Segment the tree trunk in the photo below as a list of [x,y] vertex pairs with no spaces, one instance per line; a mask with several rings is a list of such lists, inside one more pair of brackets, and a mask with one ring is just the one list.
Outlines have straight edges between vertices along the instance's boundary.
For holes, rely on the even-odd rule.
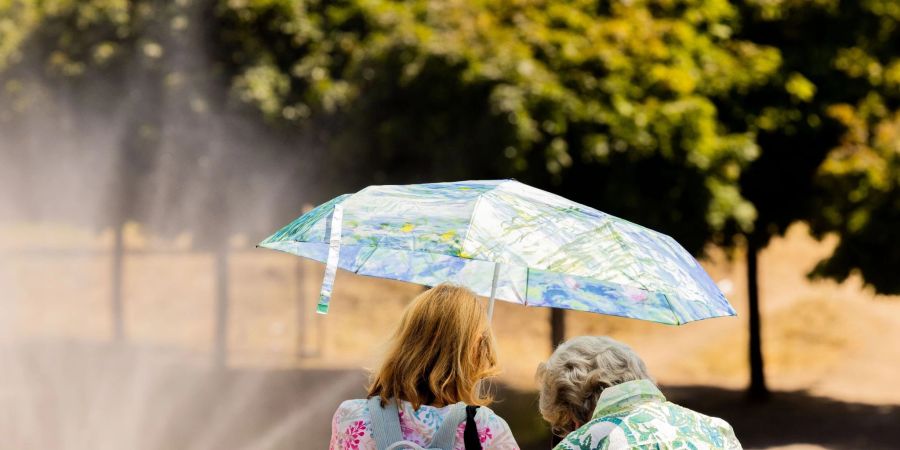
[[759,249],[756,239],[748,236],[747,251],[747,265],[749,336],[750,383],[747,396],[754,401],[765,400],[768,396],[768,390],[766,385],[762,352],[758,281],[758,268],[757,261]]
[[555,350],[555,348],[565,340],[565,321],[564,310],[555,308],[551,308],[550,320],[551,332],[551,351]]

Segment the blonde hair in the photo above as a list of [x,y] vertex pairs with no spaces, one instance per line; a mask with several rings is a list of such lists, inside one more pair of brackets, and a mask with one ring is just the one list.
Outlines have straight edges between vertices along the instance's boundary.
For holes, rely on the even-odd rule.
[[481,381],[498,373],[495,347],[485,310],[473,292],[466,288],[447,284],[440,284],[418,295],[405,310],[386,357],[379,370],[374,372],[367,396],[381,396],[383,402],[389,399],[409,401],[417,409],[422,405],[444,406],[462,401],[470,405],[488,405],[493,399],[481,389]]
[[579,426],[590,421],[599,398],[604,389],[621,383],[643,379],[652,380],[643,361],[631,348],[624,344],[607,337],[591,336],[580,336],[569,340],[558,347],[546,362],[538,366],[536,377],[540,386],[539,408],[543,417],[551,426],[554,433],[561,436],[573,431]]

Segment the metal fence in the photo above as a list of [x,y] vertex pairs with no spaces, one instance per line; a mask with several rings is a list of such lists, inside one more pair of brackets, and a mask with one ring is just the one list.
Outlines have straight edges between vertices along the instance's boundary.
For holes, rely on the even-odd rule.
[[[325,333],[324,321],[316,321],[311,312],[314,305],[311,285],[306,277],[315,264],[297,258],[254,249],[226,249],[206,251],[196,249],[134,248],[124,244],[120,228],[111,247],[63,248],[20,248],[0,250],[0,258],[10,286],[5,286],[7,306],[12,308],[19,334],[63,336],[69,338],[102,338],[116,343],[142,345],[166,340],[159,337],[180,329],[185,346],[202,351],[205,346],[213,363],[221,367],[228,365],[230,356],[241,353],[296,362],[322,356]],[[272,346],[247,344],[260,336],[270,334]],[[144,316],[155,316],[155,325],[146,325]],[[269,307],[255,307],[254,303],[269,303]],[[267,333],[267,324],[276,331]]]

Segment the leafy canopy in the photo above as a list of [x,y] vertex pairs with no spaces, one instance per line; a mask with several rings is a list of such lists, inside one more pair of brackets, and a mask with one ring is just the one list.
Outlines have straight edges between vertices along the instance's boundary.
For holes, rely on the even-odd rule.
[[[716,100],[767,82],[781,63],[778,50],[732,37],[740,22],[736,9],[727,0],[554,1],[356,1],[228,0],[218,6],[233,49],[237,94],[275,120],[300,121],[316,116],[349,117],[363,113],[369,118],[340,122],[361,127],[370,140],[358,144],[377,154],[432,151],[432,155],[488,153],[492,158],[477,160],[507,174],[563,187],[584,168],[659,161],[663,164],[645,164],[650,172],[620,180],[638,190],[640,183],[653,185],[656,191],[630,198],[595,195],[584,200],[614,211],[628,211],[633,219],[661,213],[640,206],[668,188],[654,178],[694,185],[696,180],[672,180],[672,172],[682,167],[689,178],[701,177],[699,192],[692,201],[700,204],[697,216],[680,217],[687,227],[712,232],[732,222],[745,229],[754,219],[754,208],[740,194],[736,183],[742,169],[759,151],[749,126],[726,127],[718,118]],[[428,122],[446,110],[471,121],[465,125],[447,120],[436,124]],[[676,221],[672,215],[649,221],[670,230]],[[695,251],[709,235],[691,241]],[[441,150],[450,141],[456,149]]]

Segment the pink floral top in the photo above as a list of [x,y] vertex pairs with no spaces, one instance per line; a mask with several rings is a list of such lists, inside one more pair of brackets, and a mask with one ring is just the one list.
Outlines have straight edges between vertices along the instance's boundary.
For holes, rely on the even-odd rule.
[[[371,418],[368,411],[367,400],[363,399],[346,400],[339,406],[333,417],[330,450],[376,450],[376,444],[371,434]],[[424,405],[415,411],[409,402],[403,401],[400,410],[400,419],[401,429],[404,439],[414,442],[426,448],[431,443],[432,437],[450,410],[450,406],[439,408]],[[483,450],[520,450],[506,422],[487,407],[479,407],[475,419]],[[463,435],[465,425],[464,420],[458,427],[454,450],[465,450]]]

